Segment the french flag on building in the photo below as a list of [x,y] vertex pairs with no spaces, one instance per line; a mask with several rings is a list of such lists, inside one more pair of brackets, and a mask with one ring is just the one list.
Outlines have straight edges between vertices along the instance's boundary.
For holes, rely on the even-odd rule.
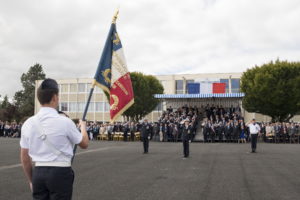
[[226,87],[226,83],[214,83],[211,85],[213,85],[212,89],[213,88],[212,92],[215,94],[220,93],[225,93],[226,89],[225,91]]
[[214,78],[207,78],[203,79],[196,79],[195,82],[199,84],[200,84],[200,89],[198,93],[203,94],[219,94],[226,93],[226,83],[220,83],[220,79]]

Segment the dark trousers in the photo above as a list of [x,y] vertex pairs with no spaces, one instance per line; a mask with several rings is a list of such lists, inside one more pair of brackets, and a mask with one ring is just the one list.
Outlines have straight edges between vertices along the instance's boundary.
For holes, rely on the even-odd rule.
[[211,142],[214,143],[215,141],[215,133],[211,133]]
[[257,140],[258,134],[251,134],[251,145],[252,151],[255,151],[257,146]]
[[166,142],[168,141],[168,137],[167,133],[164,132],[163,135],[163,141]]
[[71,200],[72,198],[72,194],[74,178],[74,173],[71,167],[35,167],[33,171],[32,179],[33,187],[33,199],[36,200]]
[[204,142],[207,142],[207,132],[203,132]]
[[147,138],[143,138],[143,143],[144,153],[148,153],[149,145],[149,139]]
[[126,141],[127,141],[128,134],[126,133],[128,132],[124,133],[124,137],[123,140]]
[[219,133],[219,142],[222,142],[223,140],[223,133]]
[[131,135],[131,141],[134,141],[135,136],[134,132],[131,132],[130,137]]
[[184,157],[188,157],[189,155],[189,141],[187,140],[183,140],[183,151]]

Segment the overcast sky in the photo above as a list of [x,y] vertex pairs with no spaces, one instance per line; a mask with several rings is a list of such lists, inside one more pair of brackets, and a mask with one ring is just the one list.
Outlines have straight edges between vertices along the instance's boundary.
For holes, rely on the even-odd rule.
[[21,89],[20,76],[36,63],[42,64],[47,77],[58,79],[64,78],[93,77],[101,54],[115,9],[120,5],[120,12],[117,24],[117,29],[123,45],[129,71],[138,71],[150,74],[199,73],[241,72],[256,65],[260,65],[279,58],[283,60],[300,61],[300,0],[294,0],[161,0],[106,0],[0,0],[0,94],[12,96],[17,90]]

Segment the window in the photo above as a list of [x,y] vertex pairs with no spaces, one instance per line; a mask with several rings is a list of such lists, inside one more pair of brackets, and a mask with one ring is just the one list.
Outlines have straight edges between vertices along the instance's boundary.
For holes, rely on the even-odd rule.
[[240,91],[240,79],[231,79],[231,92],[234,93],[239,93]]
[[162,102],[159,102],[155,109],[153,110],[156,111],[162,111]]
[[86,88],[86,92],[88,92],[89,93],[91,88],[91,84],[89,83],[88,83]]
[[82,92],[80,93],[86,92],[86,84],[84,83],[79,83],[78,86],[78,92]]
[[61,84],[61,93],[68,93],[68,84]]
[[70,92],[73,93],[77,92],[77,84],[70,84]]
[[85,102],[78,102],[77,107],[77,112],[84,112],[85,106]]
[[220,83],[225,83],[226,85],[225,89],[225,93],[229,93],[229,79],[220,79]]
[[103,112],[104,110],[104,102],[96,102],[95,105],[95,111],[98,112]]
[[68,111],[68,103],[66,102],[61,102],[60,109],[62,111]]
[[175,85],[175,89],[176,89],[175,93],[178,94],[183,94],[183,80],[176,80]]
[[110,104],[106,102],[105,102],[104,106],[104,110],[105,112],[109,112],[110,110]]
[[88,109],[88,112],[94,112],[95,110],[95,103],[94,102],[90,102]]
[[187,94],[188,92],[188,84],[190,83],[194,83],[194,80],[186,80],[186,84],[185,88],[186,87],[185,91],[186,91]]
[[102,89],[99,87],[95,86],[95,90],[94,88],[95,93],[101,93],[99,94],[103,93]]
[[76,112],[77,110],[77,103],[75,102],[69,102],[69,111],[72,112]]

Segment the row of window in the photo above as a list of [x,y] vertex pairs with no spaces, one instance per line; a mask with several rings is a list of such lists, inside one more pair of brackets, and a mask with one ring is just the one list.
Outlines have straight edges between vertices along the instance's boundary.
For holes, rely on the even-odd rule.
[[[86,102],[61,102],[59,106],[59,110],[66,112],[84,112],[85,106],[86,106]],[[89,109],[88,107],[88,112],[109,112],[110,108],[110,107],[109,103],[105,102],[90,102]]]
[[[90,91],[91,85],[90,83],[72,83],[70,84],[59,84],[60,93],[88,93]],[[94,92],[97,93],[103,93],[102,89],[98,88],[100,87],[95,87]]]
[[[185,80],[186,82],[185,89],[184,91],[184,80],[180,80],[176,80],[175,85],[175,93],[178,94],[183,94],[185,90],[187,92],[188,90],[188,84],[190,83],[194,83],[194,80]],[[239,93],[240,91],[240,79],[231,79],[231,92],[234,93]],[[220,79],[220,83],[225,83],[226,85],[226,93],[229,93],[229,79]]]
[[[61,102],[59,106],[59,110],[61,111],[68,112],[84,112],[85,106],[86,106],[86,102]],[[89,109],[88,107],[88,112],[109,112],[110,108],[110,107],[109,103],[105,102],[90,102]],[[162,111],[162,103],[160,102],[156,107],[154,110],[155,111]]]
[[[90,83],[72,83],[70,84],[59,84],[60,93],[87,93],[90,91],[91,85]],[[187,90],[189,82],[190,83],[194,83],[194,80],[186,80],[185,89],[184,91],[184,80],[176,80],[175,83],[175,93],[178,94],[183,94],[185,90],[186,92]],[[232,93],[236,93],[240,92],[240,79],[231,79],[231,91]],[[220,79],[220,83],[225,83],[226,85],[226,93],[230,92],[229,91],[229,79]],[[100,87],[95,87],[94,92],[95,93],[103,93],[102,89],[98,88]],[[164,87],[165,89],[165,83],[162,83]]]

